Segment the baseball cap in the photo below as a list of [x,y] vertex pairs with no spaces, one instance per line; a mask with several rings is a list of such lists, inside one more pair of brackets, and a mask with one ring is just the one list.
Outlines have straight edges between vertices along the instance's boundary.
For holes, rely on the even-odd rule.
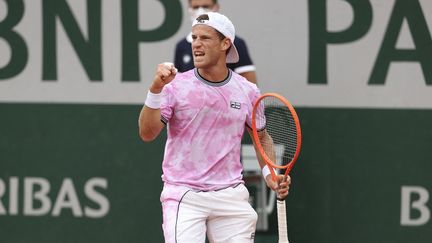
[[201,24],[209,26],[215,29],[231,40],[232,45],[227,55],[226,60],[227,63],[236,63],[239,61],[239,57],[238,52],[234,44],[235,34],[235,28],[233,24],[226,16],[216,12],[208,12],[197,17],[194,21],[191,27]]

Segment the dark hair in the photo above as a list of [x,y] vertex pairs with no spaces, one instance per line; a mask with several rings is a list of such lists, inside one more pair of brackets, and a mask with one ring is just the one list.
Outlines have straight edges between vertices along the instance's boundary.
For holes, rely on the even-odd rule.
[[[227,37],[219,31],[215,29],[216,32],[218,36],[221,41],[229,37]],[[226,51],[227,56],[230,50],[234,44],[235,43],[231,43],[231,45]]]
[[215,29],[216,33],[217,31],[218,36],[220,39],[221,40],[226,39],[224,38],[228,38],[226,36],[219,31]]

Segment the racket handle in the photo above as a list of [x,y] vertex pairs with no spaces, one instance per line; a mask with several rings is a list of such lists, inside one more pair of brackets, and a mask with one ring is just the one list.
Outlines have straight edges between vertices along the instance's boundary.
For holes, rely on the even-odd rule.
[[286,213],[286,207],[285,200],[279,200],[278,198],[277,203],[277,207],[278,223],[278,227],[279,243],[289,243],[288,238],[287,224]]

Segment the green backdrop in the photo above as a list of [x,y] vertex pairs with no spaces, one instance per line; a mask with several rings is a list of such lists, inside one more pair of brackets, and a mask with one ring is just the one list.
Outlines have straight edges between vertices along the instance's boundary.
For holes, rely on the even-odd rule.
[[[141,107],[133,105],[4,104],[0,105],[0,184],[0,202],[6,212],[0,213],[0,232],[1,242],[162,242],[161,217],[159,198],[161,187],[161,164],[165,134],[151,144],[140,141],[137,130],[137,119]],[[401,189],[402,185],[419,185],[432,191],[432,152],[430,148],[432,110],[391,110],[299,108],[298,112],[302,123],[304,139],[301,157],[292,172],[293,184],[287,203],[290,240],[297,243],[321,242],[325,243],[364,242],[397,242],[424,243],[425,239],[432,238],[431,221],[419,227],[408,227],[400,225]],[[98,209],[99,205],[85,194],[84,185],[90,178],[105,178],[109,185],[105,188],[96,188],[99,193],[109,201],[110,208],[106,215],[96,218],[74,216],[71,207],[62,207],[59,216],[52,216],[52,210],[65,177],[72,180],[81,208],[88,207]],[[51,185],[48,195],[52,203],[51,210],[44,215],[36,216],[24,215],[24,180],[29,178],[45,178]],[[18,178],[18,209],[14,216],[10,212],[10,178]],[[258,232],[256,242],[272,242],[275,238],[275,214],[270,216],[270,231]],[[34,198],[33,208],[41,207],[41,202]],[[412,217],[419,217],[418,213],[413,208]],[[429,200],[425,206],[432,209],[432,204]],[[41,190],[36,185],[34,192]],[[72,199],[65,197],[64,202]]]

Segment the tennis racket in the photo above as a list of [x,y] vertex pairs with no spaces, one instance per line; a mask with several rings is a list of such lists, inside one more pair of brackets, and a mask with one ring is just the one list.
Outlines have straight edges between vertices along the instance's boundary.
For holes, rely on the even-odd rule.
[[[281,174],[288,175],[299,155],[301,144],[301,131],[299,119],[293,106],[281,95],[273,93],[266,93],[259,97],[254,105],[252,117],[252,136],[257,150],[257,154],[266,164],[269,168],[274,181],[277,181],[277,173]],[[278,196],[277,205],[278,225],[279,243],[288,243],[285,199]],[[280,172],[275,172],[276,169]]]

